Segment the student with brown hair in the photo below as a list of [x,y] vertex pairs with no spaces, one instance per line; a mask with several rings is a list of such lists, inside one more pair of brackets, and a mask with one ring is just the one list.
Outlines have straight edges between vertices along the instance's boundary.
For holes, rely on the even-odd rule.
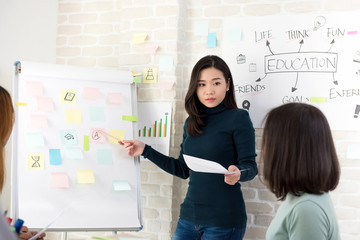
[[[124,146],[130,156],[137,156],[141,155],[148,159],[167,172],[183,179],[189,178],[188,191],[180,209],[180,217],[172,240],[195,240],[199,239],[220,240],[242,240],[245,233],[247,219],[245,205],[239,181],[249,181],[257,175],[257,165],[255,161],[255,138],[254,129],[247,111],[237,108],[234,93],[234,86],[231,72],[225,61],[218,57],[209,55],[202,58],[196,63],[192,71],[189,87],[185,100],[185,108],[189,116],[185,121],[180,154],[177,159],[163,155],[144,143],[137,140],[124,141]],[[189,169],[184,160],[183,153],[216,162],[235,173],[226,175],[196,172]],[[246,170],[240,173],[239,169]]]
[[302,240],[306,239],[327,240],[336,240],[340,239],[336,215],[328,192],[335,189],[338,184],[340,176],[340,168],[330,128],[326,118],[320,110],[313,106],[301,103],[289,103],[273,109],[267,114],[264,128],[262,144],[263,174],[268,187],[279,199],[283,201],[267,231],[266,239],[271,240]]
[[[8,91],[1,86],[0,87],[0,192],[1,194],[5,181],[6,170],[5,165],[5,146],[11,134],[13,126],[14,120],[14,111],[11,97]],[[5,219],[0,217],[0,240],[9,240],[16,239],[14,233],[11,233],[9,225],[5,221]],[[18,236],[19,240],[24,240],[29,239],[38,232],[29,232],[27,227],[23,225]],[[43,240],[46,234],[44,233],[36,239]]]

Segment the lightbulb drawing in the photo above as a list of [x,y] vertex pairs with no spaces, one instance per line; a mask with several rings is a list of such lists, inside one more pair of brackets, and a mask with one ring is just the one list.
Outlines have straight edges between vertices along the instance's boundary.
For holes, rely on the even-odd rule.
[[326,21],[325,17],[321,16],[317,16],[314,21],[314,26],[313,30],[316,31],[321,27],[325,25]]

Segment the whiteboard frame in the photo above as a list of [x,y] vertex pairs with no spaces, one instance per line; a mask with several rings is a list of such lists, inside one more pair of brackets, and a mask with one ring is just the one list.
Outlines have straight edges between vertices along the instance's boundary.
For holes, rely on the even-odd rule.
[[[56,78],[65,78],[69,77],[69,72],[73,73],[71,77],[77,80],[89,80],[84,77],[83,71],[87,71],[87,74],[91,73],[91,75],[99,81],[102,79],[107,79],[103,82],[118,82],[118,80],[111,77],[114,73],[120,71],[112,70],[104,70],[92,68],[78,67],[53,64],[34,63],[26,62],[26,66],[35,66],[35,68],[42,66],[51,71],[55,71],[59,72],[59,69],[66,68],[71,71],[62,71],[58,74]],[[137,198],[138,218],[140,227],[99,228],[51,228],[51,226],[46,230],[49,232],[59,232],[82,231],[110,231],[114,232],[121,231],[140,231],[143,227],[143,218],[141,198],[141,185],[140,162],[140,157],[134,157],[134,165],[136,172],[136,192]],[[11,187],[10,216],[14,219],[19,219],[18,172],[18,153],[17,134],[19,130],[18,124],[14,124],[12,139],[12,146],[11,177]],[[21,61],[16,61],[14,64],[13,87],[13,101],[15,116],[18,116],[18,108],[16,107],[16,103],[19,98],[19,76],[22,72]],[[137,117],[137,98],[136,83],[132,82],[129,82],[131,90],[131,96],[132,102],[131,106],[133,114]],[[136,122],[132,122],[133,130],[133,136],[135,136],[136,128]],[[30,228],[30,230],[42,230],[37,228]],[[38,76],[47,76],[46,74],[42,75],[36,74]],[[127,73],[131,75],[131,72]],[[34,74],[30,72],[29,74]]]

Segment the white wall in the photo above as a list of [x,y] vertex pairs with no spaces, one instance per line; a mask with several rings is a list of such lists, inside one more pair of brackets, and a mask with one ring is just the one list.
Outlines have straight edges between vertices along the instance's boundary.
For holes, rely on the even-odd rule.
[[[38,62],[55,63],[56,49],[56,37],[58,4],[58,0],[0,0],[0,85],[12,92],[13,63],[18,60],[27,61],[34,61]],[[1,196],[1,205],[3,209],[9,209],[10,191],[10,185],[11,147],[11,139],[6,148],[7,175],[5,187]]]

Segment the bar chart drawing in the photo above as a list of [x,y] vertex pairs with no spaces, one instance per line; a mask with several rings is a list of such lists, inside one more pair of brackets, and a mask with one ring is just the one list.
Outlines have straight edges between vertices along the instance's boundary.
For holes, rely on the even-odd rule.
[[170,141],[171,117],[171,103],[167,102],[142,102],[138,104],[138,116],[136,138],[144,143],[149,145],[156,150],[166,155],[170,154],[169,153]]
[[169,112],[165,112],[165,116],[158,121],[155,120],[154,124],[150,127],[147,128],[145,125],[142,129],[139,129],[138,134],[139,137],[167,137],[167,125]]

